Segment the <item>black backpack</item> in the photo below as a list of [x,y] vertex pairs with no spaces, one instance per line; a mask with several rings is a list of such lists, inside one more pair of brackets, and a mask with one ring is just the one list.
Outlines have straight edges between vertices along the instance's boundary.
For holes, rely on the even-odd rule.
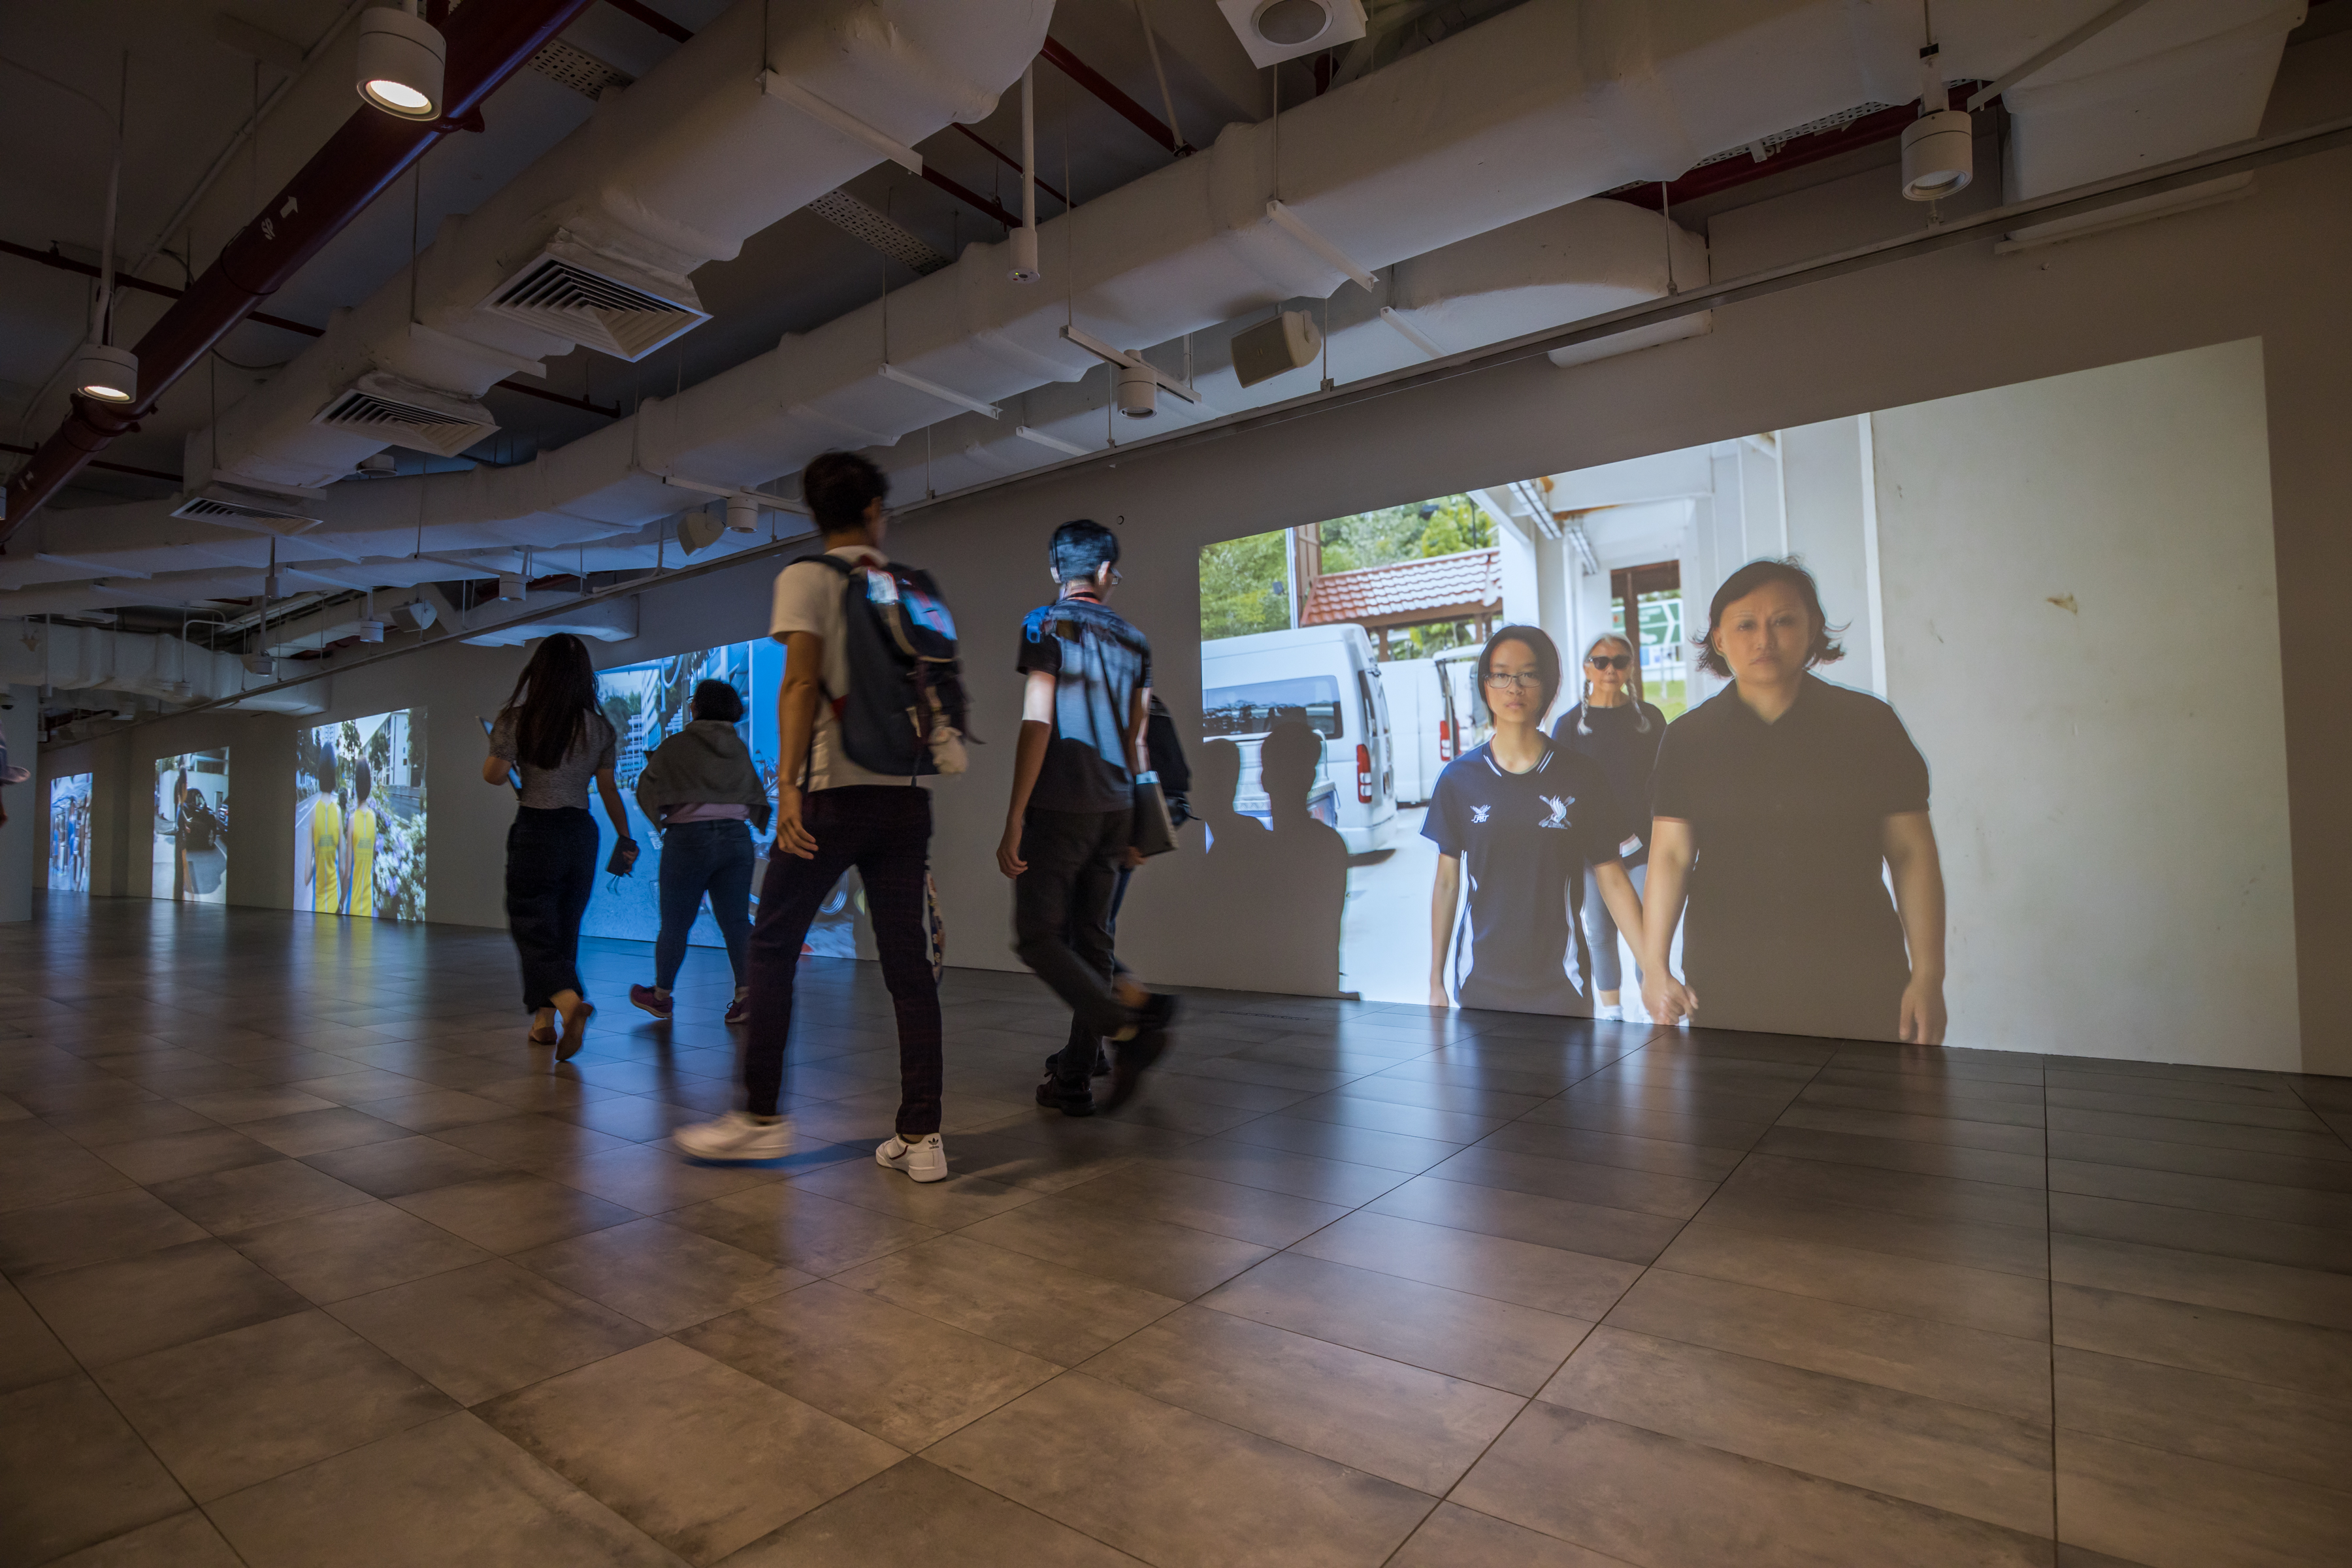
[[929,741],[940,721],[961,731],[966,728],[967,704],[961,685],[955,625],[930,576],[919,569],[891,563],[879,567],[820,553],[794,561],[819,563],[844,577],[843,602],[849,691],[824,694],[839,724],[842,744],[850,760],[871,773],[911,778],[939,773]]

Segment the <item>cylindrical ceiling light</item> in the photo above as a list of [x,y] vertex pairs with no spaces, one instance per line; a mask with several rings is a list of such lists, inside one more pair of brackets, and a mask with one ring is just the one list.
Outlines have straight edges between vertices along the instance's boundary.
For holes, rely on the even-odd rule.
[[1939,46],[1932,40],[1920,51],[1921,77],[1920,116],[1901,132],[1902,194],[1906,199],[1931,203],[1958,194],[1971,183],[1973,173],[1972,123],[1967,111],[1950,108],[1948,91],[1939,63]]
[[725,509],[725,527],[730,531],[743,533],[756,532],[761,509],[759,503],[747,496],[733,495],[727,498]]
[[134,352],[94,340],[85,343],[73,363],[69,385],[83,396],[110,405],[128,405],[135,399],[138,386],[138,360]]
[[1117,405],[1121,415],[1132,418],[1149,418],[1156,416],[1158,386],[1157,379],[1148,368],[1122,364],[1117,369],[1116,381]]
[[360,21],[355,88],[363,101],[397,118],[430,121],[442,116],[446,44],[440,32],[415,12],[415,0],[403,6],[379,5],[362,12]]

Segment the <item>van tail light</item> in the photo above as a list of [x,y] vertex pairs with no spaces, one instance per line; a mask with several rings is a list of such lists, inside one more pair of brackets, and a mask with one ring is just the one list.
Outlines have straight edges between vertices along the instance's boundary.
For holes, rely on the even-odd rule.
[[1373,799],[1373,779],[1370,755],[1368,745],[1360,743],[1357,746],[1357,796],[1360,804],[1370,804]]
[[1453,759],[1453,727],[1450,720],[1441,720],[1438,728],[1438,741],[1439,761],[1449,762]]

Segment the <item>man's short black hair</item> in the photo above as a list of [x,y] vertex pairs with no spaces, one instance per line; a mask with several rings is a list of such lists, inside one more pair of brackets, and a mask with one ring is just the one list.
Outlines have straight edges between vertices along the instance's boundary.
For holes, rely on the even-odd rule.
[[1080,519],[1064,523],[1055,531],[1049,548],[1049,558],[1055,580],[1064,583],[1090,579],[1102,565],[1116,564],[1121,555],[1118,539],[1111,530],[1090,519]]
[[861,530],[868,505],[887,496],[888,481],[877,466],[859,454],[838,450],[824,452],[808,463],[801,475],[803,496],[820,530],[828,534]]
[[691,707],[696,719],[734,723],[740,721],[744,712],[744,705],[740,692],[729,682],[714,679],[705,679],[697,684],[691,698]]

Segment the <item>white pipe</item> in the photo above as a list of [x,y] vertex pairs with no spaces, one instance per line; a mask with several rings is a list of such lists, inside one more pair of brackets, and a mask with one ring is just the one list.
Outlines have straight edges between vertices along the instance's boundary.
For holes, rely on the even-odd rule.
[[1040,279],[1041,272],[1035,197],[1034,61],[1024,67],[1021,80],[1022,133],[1022,225],[1012,241],[1009,277],[1017,283],[1031,283]]

